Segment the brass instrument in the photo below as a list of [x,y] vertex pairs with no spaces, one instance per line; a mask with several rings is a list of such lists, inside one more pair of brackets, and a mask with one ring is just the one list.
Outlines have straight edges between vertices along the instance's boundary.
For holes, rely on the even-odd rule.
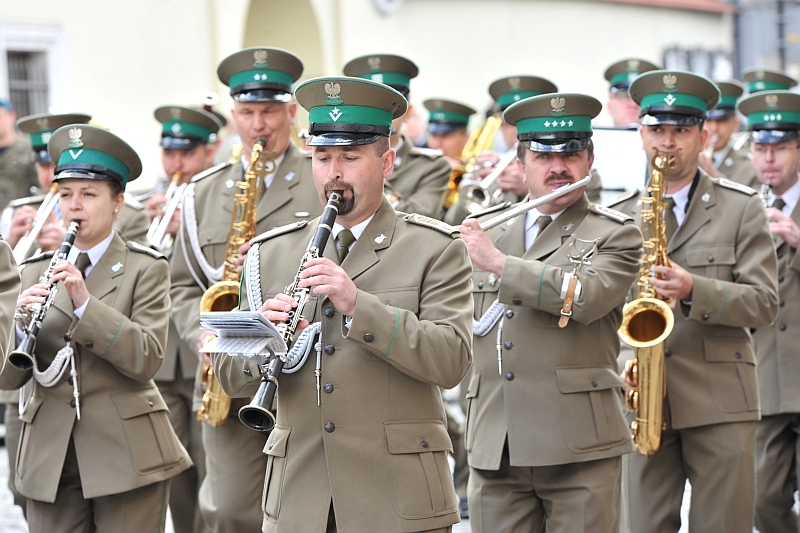
[[[231,224],[221,280],[212,286],[203,294],[200,304],[200,312],[230,311],[238,306],[240,278],[237,268],[238,249],[241,245],[251,240],[255,235],[256,219],[256,198],[258,189],[263,186],[263,182],[266,176],[274,171],[275,152],[263,152],[266,140],[259,138],[254,145],[250,158],[250,164],[244,180],[236,182],[232,220]],[[223,391],[210,365],[204,364],[201,373],[201,380],[206,386],[203,398],[203,404],[197,415],[197,419],[208,423],[214,427],[219,427],[227,422],[231,399]]]
[[[299,305],[288,313],[288,320],[276,326],[287,346],[291,347],[292,341],[298,325],[303,318],[302,313],[310,298],[311,287],[299,287],[300,276],[309,260],[321,257],[330,235],[332,227],[336,219],[342,196],[334,192],[330,196],[319,221],[318,227],[301,260],[299,268],[291,284],[285,288],[284,294],[291,296]],[[240,421],[251,429],[264,432],[271,431],[275,424],[275,416],[272,411],[278,385],[278,380],[286,361],[286,352],[272,358],[268,363],[267,369],[263,369],[261,383],[250,404],[241,408],[239,412]]]
[[770,207],[771,184],[767,183],[762,183],[761,188],[759,192],[759,196],[765,209]]
[[505,153],[500,159],[491,173],[481,180],[470,179],[465,176],[461,181],[459,187],[458,200],[459,204],[464,211],[470,214],[474,214],[500,203],[503,197],[503,192],[497,184],[498,178],[505,170],[517,157],[517,150],[515,145]]
[[35,216],[31,230],[24,236],[19,241],[13,250],[13,255],[18,265],[25,260],[28,252],[35,242],[53,210],[58,202],[58,182],[51,184],[50,189],[40,205]]
[[[509,210],[481,223],[480,228],[485,231],[527,212],[532,209],[536,208],[577,189],[588,185],[592,176],[587,176],[575,182],[561,187],[560,187],[549,193],[538,198],[524,202]],[[507,206],[512,205],[508,201]]]
[[636,414],[631,427],[634,442],[639,453],[649,457],[658,452],[664,427],[663,414],[663,402],[666,392],[666,380],[664,350],[664,342],[673,329],[674,317],[671,309],[657,293],[651,282],[652,265],[669,266],[664,216],[664,183],[670,171],[671,165],[679,160],[680,155],[661,153],[657,149],[652,161],[651,179],[648,188],[649,195],[642,198],[641,224],[644,238],[641,268],[639,272],[637,298],[624,306],[622,322],[618,332],[621,339],[634,348],[635,356],[626,366],[626,372],[629,380],[637,382],[637,387],[627,390],[626,403],[629,410]]
[[187,184],[179,184],[182,176],[181,171],[176,171],[171,180],[165,193],[166,203],[162,208],[163,212],[162,216],[156,216],[152,221],[146,237],[148,243],[162,251],[172,248],[173,236],[167,233],[167,229],[176,210],[179,205]]
[[475,171],[475,160],[480,153],[491,148],[495,137],[502,123],[502,119],[498,113],[487,118],[483,125],[478,128],[471,133],[463,150],[460,158],[462,164],[452,170],[443,206],[446,210],[458,201],[459,189],[459,185],[464,175]]
[[715,133],[710,135],[706,144],[703,151],[704,155],[707,159],[713,163],[713,158],[714,150],[715,146],[719,139],[719,135]]

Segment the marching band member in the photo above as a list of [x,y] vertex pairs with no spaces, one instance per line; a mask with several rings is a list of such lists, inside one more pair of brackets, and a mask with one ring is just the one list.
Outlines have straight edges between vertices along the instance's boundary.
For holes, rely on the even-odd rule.
[[[390,124],[407,110],[404,96],[385,85],[356,78],[316,78],[299,85],[296,94],[299,103],[309,110],[313,171],[320,204],[334,191],[344,196],[323,257],[307,261],[298,286],[313,289],[303,315],[319,324],[322,350],[318,360],[319,389],[314,385],[316,370],[313,357],[295,372],[281,376],[276,423],[264,449],[268,457],[262,504],[264,532],[391,532],[418,531],[447,532],[459,521],[456,496],[445,452],[452,451],[439,387],[453,388],[467,372],[471,359],[471,270],[466,248],[454,228],[426,216],[397,213],[385,199],[383,181],[391,175],[396,152],[389,147]],[[261,262],[249,254],[244,272],[260,271],[260,276],[244,276],[240,304],[247,310],[250,302],[274,324],[287,320],[291,298],[281,293],[297,273],[297,264],[318,226],[314,221],[288,225],[263,234],[252,241]],[[215,369],[226,392],[248,398],[256,391],[260,377],[259,366],[221,354],[214,354]],[[343,113],[334,124],[335,110]]]
[[[470,467],[469,498],[472,532],[552,531],[557,532],[614,532],[619,496],[620,457],[633,449],[617,390],[624,384],[617,374],[618,330],[624,299],[638,271],[643,236],[630,217],[588,201],[583,187],[485,232],[470,218],[460,228],[475,268],[473,275],[475,364],[467,392],[468,410],[466,445]],[[531,97],[513,104],[504,112],[504,120],[517,127],[519,170],[524,173],[532,200],[589,175],[593,159],[591,120],[601,111],[601,103],[589,96],[559,93]],[[497,212],[491,208],[477,217]],[[574,287],[566,282],[577,276]]]
[[52,268],[49,280],[58,291],[42,322],[31,365],[13,366],[6,356],[0,376],[0,388],[17,388],[34,377],[20,413],[23,424],[15,482],[18,490],[27,498],[27,517],[31,532],[111,531],[116,532],[163,531],[170,479],[192,464],[169,423],[166,406],[152,379],[162,362],[170,307],[168,264],[161,254],[133,242],[124,242],[113,229],[114,219],[124,205],[123,188],[141,174],[141,163],[135,151],[115,135],[93,126],[62,126],[49,140],[49,153],[56,165],[61,213],[67,223],[81,223],[67,259],[51,265],[52,253],[40,254],[25,262],[18,307],[30,313],[43,304],[50,290],[39,277]]
[[618,61],[609,66],[605,72],[604,77],[609,83],[609,90],[606,108],[612,119],[615,126],[623,128],[637,128],[639,124],[639,106],[633,101],[628,92],[631,82],[643,73],[659,69],[657,65],[645,60],[634,58],[629,58]]
[[428,126],[428,144],[430,148],[440,150],[448,160],[452,168],[457,168],[462,165],[461,156],[469,138],[467,128],[471,116],[477,111],[467,105],[444,99],[437,98],[425,100],[422,105],[429,111]]

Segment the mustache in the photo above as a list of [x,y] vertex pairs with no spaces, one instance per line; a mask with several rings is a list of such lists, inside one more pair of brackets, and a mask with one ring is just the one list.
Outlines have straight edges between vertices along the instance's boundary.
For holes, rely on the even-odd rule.
[[332,191],[343,191],[348,190],[353,192],[353,185],[346,182],[337,181],[339,182],[329,182],[325,183],[324,188],[324,192],[328,193]]
[[571,183],[575,182],[575,178],[565,172],[556,174],[554,173],[549,175],[545,180],[544,184],[548,185],[554,182],[558,182],[565,181]]

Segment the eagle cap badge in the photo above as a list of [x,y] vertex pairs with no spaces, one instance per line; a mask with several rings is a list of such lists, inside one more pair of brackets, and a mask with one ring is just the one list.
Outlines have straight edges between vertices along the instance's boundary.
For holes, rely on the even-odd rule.
[[519,77],[512,77],[508,79],[508,84],[511,90],[517,91],[520,90],[521,81]]
[[253,55],[255,60],[253,66],[257,68],[266,68],[268,65],[267,59],[268,57],[268,50],[259,49],[254,51]]
[[676,91],[677,87],[677,76],[673,74],[665,74],[662,80],[664,84],[664,92],[672,92]]
[[181,109],[177,107],[171,107],[169,111],[170,115],[173,120],[179,120],[181,117]]
[[339,83],[327,82],[329,83],[325,83],[324,88],[328,96],[326,98],[326,104],[331,105],[339,105],[343,103],[343,99],[339,96],[341,91],[341,87]]
[[767,94],[769,95],[765,95],[765,102],[767,106],[768,109],[774,109],[778,107],[779,98],[777,94]]
[[84,144],[81,138],[82,136],[82,128],[74,127],[68,130],[68,134],[70,139],[69,146],[71,148],[80,148],[84,146]]
[[40,118],[36,120],[37,125],[40,129],[41,130],[48,130],[50,129],[49,124],[49,119],[47,118]]
[[633,60],[628,60],[627,65],[627,69],[630,71],[637,71],[640,65],[640,61],[635,59]]
[[379,70],[380,70],[381,66],[381,61],[380,57],[370,57],[367,61],[369,68],[374,71]]
[[552,108],[551,116],[560,116],[566,114],[565,107],[566,102],[564,97],[554,97],[550,99],[550,104]]

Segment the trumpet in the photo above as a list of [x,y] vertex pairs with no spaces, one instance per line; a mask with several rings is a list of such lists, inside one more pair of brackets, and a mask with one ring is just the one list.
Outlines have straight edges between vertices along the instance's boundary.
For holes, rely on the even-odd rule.
[[474,214],[500,203],[503,196],[503,192],[497,184],[498,178],[515,159],[517,154],[516,147],[513,147],[504,154],[497,163],[492,172],[483,179],[479,181],[465,176],[462,180],[459,186],[459,194],[458,198],[459,206],[466,212],[470,214]]
[[25,260],[28,252],[38,237],[38,236],[58,202],[58,183],[53,183],[38,209],[31,229],[26,235],[22,237],[13,250],[13,255],[18,265]]
[[[276,326],[286,344],[290,346],[298,325],[303,318],[302,312],[310,297],[310,288],[299,287],[300,277],[308,261],[321,256],[327,242],[337,215],[341,200],[341,196],[334,192],[330,196],[321,216],[317,230],[301,260],[299,269],[292,283],[285,289],[284,293],[292,297],[298,304],[296,308],[288,313],[290,317],[287,321]],[[259,387],[250,404],[241,408],[239,412],[240,421],[246,426],[253,430],[265,432],[269,431],[275,426],[275,416],[273,412],[273,405],[278,386],[278,378],[282,372],[286,357],[285,353],[271,359],[263,375]]]
[[474,171],[475,161],[478,154],[491,148],[494,139],[502,123],[499,113],[491,116],[478,128],[471,133],[461,154],[461,158],[462,164],[454,169],[451,174],[443,205],[446,210],[458,201],[459,193],[459,185],[464,175]]
[[166,200],[166,204],[164,204],[162,217],[156,216],[152,221],[146,237],[148,243],[162,251],[162,252],[171,248],[174,237],[166,232],[173,216],[180,203],[187,184],[179,184],[182,175],[181,171],[176,171],[172,178],[165,194]]

